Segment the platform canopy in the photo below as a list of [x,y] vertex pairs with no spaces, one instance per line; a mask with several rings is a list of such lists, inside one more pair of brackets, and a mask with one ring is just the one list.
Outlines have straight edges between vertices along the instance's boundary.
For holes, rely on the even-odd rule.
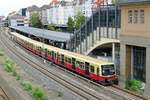
[[70,39],[73,34],[71,33],[61,32],[51,31],[49,30],[36,28],[24,26],[12,26],[8,27],[11,28],[11,29],[19,31],[27,34],[32,35],[37,37],[46,39],[54,41],[62,42],[66,42],[70,40]]

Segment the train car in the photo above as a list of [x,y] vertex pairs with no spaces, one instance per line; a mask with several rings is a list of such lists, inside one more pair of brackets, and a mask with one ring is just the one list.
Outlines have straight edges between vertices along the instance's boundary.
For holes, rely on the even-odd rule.
[[21,35],[17,33],[12,32],[12,33],[10,34],[14,36],[14,40],[19,44],[25,48],[29,50],[35,54],[40,56],[56,64],[66,68],[67,69],[77,73],[94,81],[104,84],[109,84],[115,82],[117,82],[117,76],[115,72],[115,67],[113,63],[109,62],[107,62],[95,59],[91,57],[87,56],[72,52],[65,50],[52,46],[36,41]]

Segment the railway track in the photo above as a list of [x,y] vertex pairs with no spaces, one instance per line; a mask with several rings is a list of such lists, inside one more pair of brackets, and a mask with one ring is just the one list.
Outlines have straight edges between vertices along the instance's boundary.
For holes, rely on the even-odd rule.
[[0,100],[2,99],[3,100],[11,100],[8,95],[2,87],[0,85]]
[[11,45],[5,40],[4,41],[4,37],[1,33],[1,43],[8,49],[18,57],[22,60],[30,65],[32,66],[30,67],[32,67],[48,77],[59,83],[65,87],[72,91],[86,100],[112,100],[111,98],[107,97],[96,92],[91,92],[91,90],[87,89],[84,88],[86,87],[77,86],[77,84],[72,83],[64,79],[60,76],[55,74],[55,73],[48,70],[43,66],[38,65],[36,62],[34,62],[20,53],[15,51],[15,47],[14,47]]
[[[92,84],[102,88],[115,93],[115,94],[119,94],[121,92],[125,92],[120,94],[122,95],[120,96],[124,96],[126,94],[129,94],[134,96],[138,98],[138,99],[127,97],[129,98],[125,97],[124,98],[124,100],[147,100],[145,97],[137,95],[131,92],[129,92],[116,86],[108,87],[107,88],[103,86],[101,86],[101,85],[91,81],[89,82]],[[78,77],[85,80],[86,81],[90,81],[84,78],[82,77],[81,77],[78,75],[77,74]],[[93,100],[93,99],[85,98],[88,100],[89,99],[89,100]],[[64,70],[63,68],[59,67],[61,70]],[[97,98],[97,97],[95,98],[99,100],[102,98]],[[66,72],[73,73],[69,71],[68,71]],[[86,92],[85,90],[84,92]],[[56,66],[56,65],[55,64],[55,66]],[[67,70],[65,70],[65,71],[66,71]],[[116,92],[116,90],[117,90],[117,91]]]

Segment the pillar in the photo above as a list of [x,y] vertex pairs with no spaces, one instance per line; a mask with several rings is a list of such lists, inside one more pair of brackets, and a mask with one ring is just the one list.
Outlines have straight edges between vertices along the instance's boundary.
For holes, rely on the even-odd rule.
[[115,43],[112,43],[112,60],[115,64]]
[[119,80],[119,84],[123,89],[125,87],[126,77],[126,69],[125,65],[126,67],[125,61],[126,63],[126,45],[122,43],[120,45],[120,73]]
[[149,97],[150,100],[150,46],[146,48],[146,82],[144,94]]

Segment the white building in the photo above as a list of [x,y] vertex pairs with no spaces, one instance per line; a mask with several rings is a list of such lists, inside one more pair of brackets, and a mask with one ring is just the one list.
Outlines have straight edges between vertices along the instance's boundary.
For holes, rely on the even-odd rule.
[[11,16],[7,16],[9,17],[9,25],[12,26],[29,26],[29,25],[26,18],[25,17],[20,15],[21,14],[15,14]]
[[48,21],[49,24],[62,25],[66,25],[68,20],[68,17],[74,17],[74,10],[73,3],[72,2],[64,1],[60,1],[62,2],[54,0],[50,3],[50,7],[47,11]]
[[43,5],[41,8],[41,21],[43,25],[48,25],[48,15],[47,11],[50,7],[50,5]]

